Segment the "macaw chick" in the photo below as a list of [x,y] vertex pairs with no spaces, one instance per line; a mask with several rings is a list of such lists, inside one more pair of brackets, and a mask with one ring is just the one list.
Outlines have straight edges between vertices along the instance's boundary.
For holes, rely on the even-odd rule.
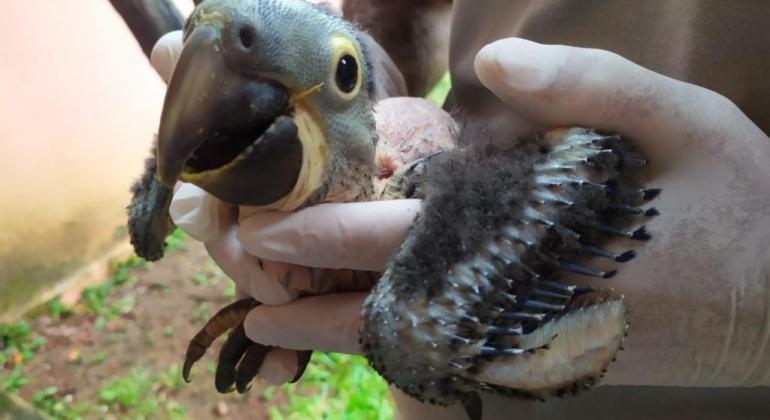
[[[404,241],[381,274],[343,270],[335,272],[334,291],[372,290],[362,313],[361,345],[370,363],[383,377],[414,398],[442,405],[462,402],[471,419],[481,417],[480,391],[535,398],[576,392],[597,382],[621,345],[629,324],[621,294],[578,287],[564,282],[565,273],[608,279],[617,272],[597,270],[586,263],[594,257],[626,262],[636,255],[634,251],[616,252],[601,248],[612,236],[647,241],[647,230],[633,227],[658,212],[638,207],[659,192],[642,188],[636,173],[646,163],[624,139],[578,128],[551,131],[543,138],[499,139],[498,146],[475,147],[471,131],[458,140],[453,119],[429,106],[406,109],[396,101],[380,101],[380,134],[375,128],[374,103],[403,85],[392,64],[373,40],[337,16],[300,0],[207,0],[199,3],[186,24],[184,48],[169,84],[158,136],[157,163],[151,158],[129,209],[131,237],[139,255],[159,259],[170,223],[167,211],[173,185],[180,180],[193,183],[232,205],[288,211],[323,202],[422,197],[424,206]],[[232,329],[220,353],[215,383],[218,391],[247,390],[271,347],[252,342],[245,336],[242,319],[258,302],[248,298],[221,309],[190,342],[183,371],[185,376],[218,336]],[[299,352],[299,378],[312,352]]]

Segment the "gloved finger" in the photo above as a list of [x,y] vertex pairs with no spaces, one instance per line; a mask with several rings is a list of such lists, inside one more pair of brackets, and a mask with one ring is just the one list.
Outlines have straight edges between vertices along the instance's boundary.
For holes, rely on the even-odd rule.
[[[297,351],[278,348],[273,348],[266,355],[257,373],[257,377],[266,382],[273,385],[280,385],[290,382],[294,377],[298,369],[297,362]],[[251,296],[236,285],[236,301]]]
[[239,288],[258,301],[266,305],[280,305],[293,300],[299,296],[299,292],[285,285],[281,280],[293,275],[298,278],[304,275],[310,276],[309,270],[298,267],[291,267],[293,274],[288,274],[290,266],[286,265],[269,266],[270,272],[265,271],[264,262],[258,258],[245,252],[237,238],[238,225],[233,224],[227,227],[215,238],[205,243],[208,253],[217,264],[236,284]]
[[703,108],[726,105],[729,101],[714,92],[664,76],[642,67],[616,54],[603,50],[554,45],[545,45],[518,38],[508,38],[491,43],[480,50],[475,60],[475,70],[482,83],[515,110],[537,122],[552,126],[583,126],[606,130],[641,139],[655,139],[656,134],[667,133],[669,138],[680,138],[676,134],[690,125],[682,122],[682,118],[698,118],[704,114]]
[[291,213],[275,212],[259,213],[242,220],[238,238],[246,252],[269,260],[286,262],[303,266],[329,268],[344,268],[374,271],[381,271],[394,251],[406,236],[407,231],[420,209],[421,202],[417,200],[394,200],[358,203],[341,203],[317,205]]
[[166,83],[170,80],[173,70],[180,55],[183,45],[183,35],[182,31],[174,31],[166,34],[158,40],[154,46],[150,56],[150,61],[153,67]]
[[298,367],[297,351],[280,348],[275,348],[267,354],[257,376],[261,379],[273,385],[281,385],[289,382],[295,377]]
[[358,341],[362,306],[369,293],[337,293],[328,295],[305,297],[281,306],[260,306],[252,310],[247,316],[244,322],[246,334],[251,340],[263,344],[281,347],[286,349],[328,351],[357,354],[361,352]]
[[169,210],[172,219],[176,226],[195,239],[204,243],[218,237],[226,227],[236,223],[237,213],[237,208],[228,205],[195,185],[179,182],[172,199]]
[[235,293],[235,299],[236,301],[251,297],[247,293],[236,284]]
[[238,209],[219,200],[198,187],[191,184],[181,183],[173,197],[170,208],[171,217],[175,224],[192,237],[204,243],[210,255],[225,273],[235,281],[238,288],[246,294],[267,305],[281,304],[294,299],[300,294],[295,289],[305,290],[312,285],[310,269],[286,263],[275,263],[262,260],[246,253],[236,238]]

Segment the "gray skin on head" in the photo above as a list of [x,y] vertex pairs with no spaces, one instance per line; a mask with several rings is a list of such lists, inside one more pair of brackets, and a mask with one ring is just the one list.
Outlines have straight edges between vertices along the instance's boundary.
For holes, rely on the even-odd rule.
[[[146,166],[144,175],[132,188],[133,197],[128,209],[130,238],[138,255],[149,260],[162,258],[165,238],[173,227],[168,212],[173,187],[184,169],[196,163],[208,170],[216,170],[237,159],[245,147],[261,146],[265,153],[255,153],[213,176],[204,174],[192,181],[221,199],[232,204],[267,206],[276,205],[294,188],[310,153],[298,138],[302,135],[294,123],[295,106],[300,104],[317,128],[316,142],[324,147],[323,155],[311,158],[317,164],[320,159],[322,178],[312,189],[295,194],[291,203],[282,203],[282,209],[289,210],[326,201],[351,201],[369,193],[368,182],[373,173],[374,151],[377,139],[372,112],[373,99],[403,91],[403,80],[393,64],[371,38],[354,30],[349,23],[303,1],[244,1],[208,0],[197,7],[185,25],[185,48],[170,83],[164,107],[158,144]],[[338,63],[332,39],[343,39],[352,48],[360,79],[353,95],[343,95],[336,85],[335,72]],[[377,72],[371,70],[367,50],[372,51],[378,65]],[[375,87],[375,75],[384,81]]]
[[[294,197],[291,205],[278,207],[287,210],[323,201],[357,184],[370,175],[377,138],[371,109],[373,86],[364,48],[350,24],[303,1],[247,1],[209,0],[198,6],[189,19],[185,29],[185,46],[169,86],[159,136],[159,169],[162,181],[169,185],[178,178],[198,184],[231,204],[270,206],[283,197],[274,196],[259,200],[253,199],[272,182],[289,178],[286,173],[261,173],[253,181],[251,197],[230,192],[243,187],[236,182],[258,170],[259,165],[237,160],[245,155],[251,139],[257,146],[267,124],[283,115],[290,117],[297,130],[304,158],[292,176],[301,176],[297,183],[308,181],[312,190]],[[196,158],[195,152],[223,143],[224,117],[217,121],[201,122],[232,101],[238,87],[249,85],[255,92],[238,99],[245,108],[257,109],[256,115],[247,115],[252,120],[265,119],[251,125],[247,120],[236,136],[244,153],[237,157],[233,149],[233,161],[221,160],[213,167],[193,168],[194,177],[179,173],[191,168],[184,163]],[[308,158],[315,165],[323,165],[323,179],[319,182],[302,178],[307,172]],[[339,83],[343,56],[348,67],[347,79],[354,78],[349,90]],[[303,159],[296,153],[292,153],[292,161]],[[213,109],[200,115],[200,110],[208,106]],[[208,178],[216,180],[216,187],[212,188]],[[285,137],[297,136],[283,129]],[[207,79],[201,67],[212,73]],[[228,178],[230,173],[234,174],[231,188]],[[274,109],[278,102],[286,109]]]
[[[318,8],[304,1],[291,0],[234,1],[228,0],[208,0],[192,15],[187,32],[198,26],[198,16],[205,16],[210,9],[232,17],[225,21],[223,31],[231,40],[223,42],[223,55],[232,61],[232,66],[241,69],[246,75],[276,80],[291,91],[302,92],[321,84],[319,91],[306,95],[305,100],[314,107],[324,129],[331,148],[328,163],[326,189],[347,172],[371,165],[377,139],[372,112],[371,94],[373,83],[363,49],[358,40],[357,33],[348,22],[327,13],[320,13]],[[338,63],[333,61],[334,49],[331,41],[335,37],[344,37],[357,51],[362,76],[361,88],[353,98],[342,98],[335,84],[335,73]],[[241,50],[242,42],[235,39],[243,29],[254,31],[254,47],[245,51]],[[233,55],[228,54],[228,49],[233,49]]]

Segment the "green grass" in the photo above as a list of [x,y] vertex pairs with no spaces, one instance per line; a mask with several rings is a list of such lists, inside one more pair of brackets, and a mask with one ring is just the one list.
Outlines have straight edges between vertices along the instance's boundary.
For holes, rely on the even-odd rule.
[[[131,284],[135,281],[130,269],[137,267],[143,267],[148,264],[135,256],[124,261],[111,263],[111,275],[103,284],[85,289],[77,308],[67,306],[57,298],[53,299],[46,303],[45,308],[49,316],[54,319],[59,319],[76,313],[84,313],[96,317],[96,325],[103,325],[107,320],[131,311],[135,302],[134,296],[127,296],[112,303],[107,303],[107,296],[116,288]],[[12,324],[0,324],[0,390],[13,393],[17,391],[29,381],[23,370],[23,365],[30,360],[45,343],[45,338],[35,333],[27,321],[22,321]],[[46,404],[59,410],[63,403],[59,401],[53,401],[51,389],[38,390],[40,404]]]
[[216,284],[220,281],[225,280],[232,283],[216,264],[213,260],[209,259],[206,262],[202,270],[195,273],[192,278],[193,283],[197,286],[201,287],[205,287]]
[[12,393],[16,392],[29,381],[28,377],[23,373],[20,366],[15,366],[8,374],[4,375],[0,379],[0,385],[5,392]]
[[163,335],[166,337],[171,337],[174,335],[174,331],[173,326],[168,325],[163,328]]
[[59,297],[56,297],[46,303],[47,313],[52,319],[57,320],[68,317],[75,312],[73,308],[62,303]]
[[[368,365],[363,357],[316,352],[300,383],[270,388],[262,395],[269,402],[275,395],[282,404],[271,408],[270,415],[273,419],[390,419],[393,415],[393,407],[386,384]],[[107,415],[118,418],[145,419],[154,418],[181,419],[187,417],[185,409],[172,398],[184,386],[179,366],[174,365],[160,372],[137,367],[122,375],[106,380],[97,391],[97,398],[92,401],[75,401],[74,396],[54,387],[41,388],[35,392],[31,402],[40,410],[57,419],[102,418]],[[135,298],[130,294],[117,300],[108,298],[117,291],[132,286],[136,281],[133,269],[149,267],[150,263],[136,257],[111,263],[111,274],[102,284],[86,289],[77,305],[69,307],[56,298],[46,304],[47,314],[56,320],[69,316],[93,316],[97,325],[103,325],[109,320],[132,311]],[[46,341],[36,335],[25,321],[17,324],[0,326],[0,389],[15,392],[27,382],[21,365],[35,354]],[[192,279],[196,286],[205,287],[223,277],[216,267],[207,267],[204,273]],[[187,236],[178,230],[167,239],[167,251],[172,252],[183,247]],[[442,103],[448,89],[448,78],[444,78],[431,95],[431,100]],[[193,319],[203,321],[209,319],[211,308],[209,304],[201,303],[191,315]],[[101,364],[108,355],[104,352],[96,352],[92,357],[83,360],[83,364]],[[235,294],[235,285],[231,283],[224,293],[224,297],[233,298]],[[173,328],[166,328],[163,334],[168,337],[174,334]],[[116,333],[116,339],[123,339],[124,335]],[[208,370],[213,372],[213,364],[209,362]]]
[[[78,304],[80,311],[95,318],[96,327],[100,328],[104,326],[107,321],[131,312],[135,304],[135,297],[129,294],[113,302],[108,302],[108,296],[120,289],[135,285],[136,279],[132,269],[139,268],[147,268],[150,264],[137,256],[131,256],[124,261],[110,261],[110,276],[101,284],[84,289]],[[49,313],[55,315],[63,310],[57,304],[49,303]]]
[[97,365],[102,363],[106,360],[108,356],[108,352],[104,351],[98,351],[94,353],[89,362],[90,364]]
[[25,321],[21,321],[13,324],[0,324],[0,386],[4,391],[12,393],[17,391],[29,381],[22,370],[22,365],[32,359],[37,351],[45,344],[45,338],[33,332],[29,324]]
[[384,420],[393,418],[393,405],[390,399],[387,384],[368,366],[368,362],[363,357],[331,353],[316,352],[301,380],[296,384],[285,385],[279,388],[268,388],[261,398],[270,401],[279,391],[286,400],[284,407],[273,407],[269,413],[273,420],[313,419],[361,419]]
[[109,379],[98,391],[98,401],[90,402],[74,402],[73,394],[63,394],[57,387],[53,386],[36,391],[31,402],[38,409],[56,419],[75,420],[85,418],[103,418],[106,413],[110,413],[113,417],[132,419],[182,419],[187,418],[185,409],[170,397],[175,393],[181,390],[184,385],[180,367],[175,364],[164,370],[156,373],[142,368],[134,368],[125,375]]
[[140,368],[133,368],[127,375],[111,379],[98,391],[99,401],[107,406],[111,412],[119,413],[126,418],[139,419],[159,418],[176,419],[186,419],[186,410],[179,403],[168,397],[182,388],[183,384],[180,369],[176,364],[166,370],[156,374],[146,369]]
[[74,403],[72,394],[62,395],[57,387],[52,386],[36,391],[31,402],[38,409],[44,413],[56,419],[71,420],[78,420],[89,414],[93,416],[101,411],[99,406],[87,403]]
[[192,319],[196,322],[202,324],[206,323],[211,317],[211,305],[205,302],[200,302],[196,307],[192,315]]
[[181,229],[177,229],[167,237],[165,241],[166,245],[165,252],[173,252],[177,250],[182,249],[186,240],[187,236]]
[[[147,370],[135,368],[126,375],[108,380],[99,391],[99,402],[74,403],[72,394],[65,395],[54,386],[36,390],[31,401],[37,408],[57,419],[78,419],[96,416],[101,417],[108,412],[120,413],[121,417],[138,419],[149,418],[181,419],[186,417],[184,408],[167,396],[171,393],[177,392],[183,384],[179,367],[175,365],[160,373],[152,374]],[[46,302],[44,310],[54,320],[74,315],[94,317],[97,327],[104,326],[107,321],[133,311],[136,297],[130,293],[116,300],[107,299],[118,290],[124,290],[136,283],[135,268],[148,268],[151,264],[135,255],[123,260],[109,262],[110,275],[105,281],[98,285],[84,289],[78,304],[74,306],[65,305],[58,297]],[[0,324],[0,390],[14,394],[29,381],[22,368],[45,343],[45,339],[34,332],[25,320],[14,324]],[[182,248],[187,235],[177,229],[167,240],[167,251],[172,252]],[[96,352],[87,364],[101,364],[107,357],[107,352]],[[116,340],[124,340],[124,331],[112,332]],[[164,335],[173,335],[173,329],[164,329]]]
[[134,368],[125,375],[109,380],[98,390],[98,402],[74,402],[72,394],[62,394],[59,389],[53,386],[39,390],[33,395],[32,404],[40,410],[56,419],[72,420],[81,419],[86,416],[90,418],[103,418],[107,412],[114,417],[130,419],[182,419],[187,418],[185,408],[169,397],[184,386],[179,365],[173,365],[157,374],[143,368]]
[[223,297],[230,300],[234,299],[236,295],[236,288],[235,284],[231,282],[227,287],[223,293]]
[[443,105],[448,95],[451,88],[451,82],[449,73],[446,73],[428,93],[425,98],[440,107]]

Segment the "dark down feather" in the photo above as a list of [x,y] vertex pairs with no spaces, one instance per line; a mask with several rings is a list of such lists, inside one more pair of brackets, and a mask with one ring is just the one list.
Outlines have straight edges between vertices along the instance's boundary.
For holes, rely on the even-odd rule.
[[[415,398],[443,405],[459,400],[475,410],[474,391],[483,390],[527,395],[526,390],[512,390],[474,381],[474,376],[488,364],[502,357],[516,357],[537,351],[547,352],[548,342],[533,348],[520,347],[517,339],[585,305],[576,301],[582,291],[559,281],[564,271],[595,277],[611,278],[616,271],[601,272],[585,264],[586,257],[602,257],[625,263],[636,255],[633,251],[615,253],[600,248],[610,236],[619,235],[642,240],[649,237],[644,229],[632,229],[645,215],[654,213],[635,208],[657,191],[641,189],[634,170],[645,164],[620,137],[604,137],[588,130],[574,129],[551,132],[545,139],[523,141],[505,150],[453,151],[430,160],[424,177],[424,205],[421,213],[366,303],[362,331],[362,348],[374,367],[387,379]],[[551,391],[569,389],[570,383],[554,383]],[[595,382],[593,376],[578,383],[585,387]]]
[[156,176],[157,170],[156,148],[153,144],[151,156],[146,159],[144,171],[140,179],[131,186],[132,199],[127,209],[128,217],[128,229],[131,243],[137,255],[149,261],[159,260],[163,256],[165,243],[165,239],[175,227],[168,212],[173,193],[171,189],[160,183]]

